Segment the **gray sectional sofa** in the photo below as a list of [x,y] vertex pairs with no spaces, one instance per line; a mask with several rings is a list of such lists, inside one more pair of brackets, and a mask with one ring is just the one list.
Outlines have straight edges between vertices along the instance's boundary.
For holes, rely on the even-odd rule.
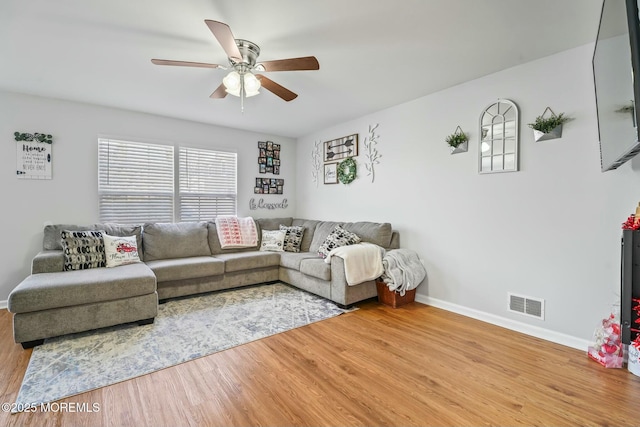
[[[258,251],[259,246],[239,249],[222,249],[214,222],[148,223],[141,226],[98,224],[83,226],[64,224],[46,226],[44,230],[43,249],[32,259],[32,273],[9,294],[8,308],[13,314],[15,341],[27,348],[39,344],[46,338],[131,322],[143,324],[151,323],[157,314],[157,303],[172,298],[256,284],[281,281],[331,300],[342,306],[348,306],[377,295],[375,280],[350,287],[346,282],[343,259],[333,256],[329,264],[317,255],[317,250],[337,224],[356,234],[365,242],[374,243],[386,249],[399,248],[399,236],[389,223],[359,222],[349,223],[288,218],[255,219],[259,237],[262,230],[278,230],[280,225],[305,227],[299,252],[280,252]],[[64,271],[64,258],[60,236],[61,230],[104,230],[106,234],[117,236],[136,236],[141,262],[110,268],[93,268],[84,270]]]

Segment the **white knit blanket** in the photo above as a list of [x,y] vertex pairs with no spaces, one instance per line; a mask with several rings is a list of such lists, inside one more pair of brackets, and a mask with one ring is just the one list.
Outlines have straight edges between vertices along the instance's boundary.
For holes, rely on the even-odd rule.
[[325,259],[325,263],[330,263],[333,256],[341,257],[344,261],[345,277],[348,285],[353,286],[371,280],[377,279],[383,273],[382,256],[384,249],[377,245],[366,242],[360,242],[362,243],[335,248],[330,251]]
[[222,249],[231,248],[236,248],[255,247],[258,243],[257,229],[254,221],[252,217],[241,218],[233,216],[219,216],[215,218],[216,229]]
[[381,279],[385,282],[390,290],[399,292],[403,297],[407,290],[415,289],[422,281],[426,275],[426,271],[416,252],[408,249],[395,249],[386,252],[382,261],[384,269]]

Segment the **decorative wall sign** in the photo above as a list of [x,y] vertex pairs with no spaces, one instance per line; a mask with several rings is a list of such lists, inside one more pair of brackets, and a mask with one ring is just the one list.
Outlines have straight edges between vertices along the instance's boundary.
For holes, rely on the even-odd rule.
[[375,126],[369,125],[369,133],[368,138],[365,138],[364,143],[363,141],[366,151],[365,156],[366,160],[365,167],[368,171],[367,175],[371,177],[371,181],[373,184],[375,177],[375,170],[374,168],[375,164],[379,164],[379,158],[382,157],[378,152],[376,147],[378,142],[378,135],[375,134],[375,131],[380,124],[376,124]]
[[337,167],[338,163],[329,163],[324,165],[324,184],[338,184]]
[[318,187],[319,177],[322,167],[322,157],[320,141],[314,142],[314,147],[311,153],[311,166],[312,166],[311,170],[313,182],[316,184],[316,188]]
[[280,171],[280,152],[281,148],[280,144],[273,143],[272,141],[258,141],[259,156],[258,157],[259,173],[272,173],[278,175]]
[[283,194],[284,179],[266,178],[256,178],[256,184],[254,188],[254,194]]
[[38,179],[43,180],[48,179],[52,179],[52,136],[47,134],[35,133],[34,134],[15,132],[14,135],[15,140],[18,141],[16,153],[17,168],[16,172],[19,179]]
[[286,209],[288,206],[288,201],[285,197],[281,202],[273,203],[267,203],[261,198],[256,202],[254,198],[251,198],[249,204],[250,210],[265,209],[271,210],[276,209]]
[[358,154],[358,133],[341,138],[324,142],[324,162],[335,161],[359,155]]

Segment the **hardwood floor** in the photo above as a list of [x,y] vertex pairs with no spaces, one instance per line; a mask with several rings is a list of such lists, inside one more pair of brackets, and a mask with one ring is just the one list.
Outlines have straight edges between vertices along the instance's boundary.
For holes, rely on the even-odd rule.
[[[418,303],[395,309],[367,301],[357,311],[234,348],[174,367],[59,401],[76,405],[99,405],[99,411],[88,413],[58,411],[11,414],[0,412],[0,426],[200,426],[307,425],[316,426],[535,425],[637,425],[640,402],[640,379],[624,369],[607,369],[588,359],[585,353]],[[0,402],[14,403],[31,353],[13,343],[10,314],[0,309]]]

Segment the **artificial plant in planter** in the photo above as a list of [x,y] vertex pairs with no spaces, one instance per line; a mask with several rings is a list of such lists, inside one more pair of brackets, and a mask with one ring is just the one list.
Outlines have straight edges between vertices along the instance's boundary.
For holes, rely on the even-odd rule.
[[461,129],[459,125],[453,134],[448,135],[445,140],[448,145],[449,145],[451,150],[451,154],[466,152],[468,149],[468,144],[469,138]]
[[[562,137],[562,125],[569,120],[563,113],[556,115],[548,106],[542,115],[536,117],[535,121],[533,123],[529,123],[528,126],[533,129],[534,135],[534,140],[538,142]],[[548,117],[543,117],[548,111],[552,114]]]

